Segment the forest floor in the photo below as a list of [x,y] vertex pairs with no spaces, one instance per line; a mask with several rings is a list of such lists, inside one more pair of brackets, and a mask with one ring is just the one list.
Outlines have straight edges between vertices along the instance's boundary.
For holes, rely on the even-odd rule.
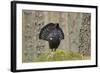
[[[23,57],[22,61],[23,59],[23,63],[38,62],[45,62],[58,61],[66,61],[79,60],[89,60],[90,58],[90,56],[83,56],[82,54],[75,52],[67,50],[58,49],[54,52],[51,52],[51,50],[48,50],[43,53],[39,54],[36,58],[33,59],[29,56],[31,55],[27,55],[23,54],[22,59]],[[31,59],[31,60],[30,61],[30,59]]]
[[72,60],[87,60],[91,58],[88,56],[83,56],[82,54],[70,51],[68,51],[57,49],[56,52],[52,52],[48,51],[47,53],[44,53],[38,56],[36,60],[36,62],[50,61],[64,61],[67,60],[65,61],[69,60],[67,61]]

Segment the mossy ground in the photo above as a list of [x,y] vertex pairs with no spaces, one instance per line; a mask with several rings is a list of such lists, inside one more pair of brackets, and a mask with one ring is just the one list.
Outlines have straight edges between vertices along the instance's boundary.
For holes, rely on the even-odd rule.
[[58,49],[57,50],[56,52],[53,52],[53,54],[49,51],[46,53],[40,55],[36,58],[36,62],[50,61],[58,61],[71,60],[83,60],[88,59],[90,58],[86,56],[82,56],[81,54],[75,52],[62,50]]

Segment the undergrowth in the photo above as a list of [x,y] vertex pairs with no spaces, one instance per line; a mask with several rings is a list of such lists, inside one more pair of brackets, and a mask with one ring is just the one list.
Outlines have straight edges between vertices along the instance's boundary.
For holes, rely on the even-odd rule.
[[51,52],[49,51],[45,53],[41,54],[36,58],[36,62],[50,61],[58,61],[71,60],[80,60],[89,59],[89,57],[83,56],[79,53],[74,52],[70,51],[61,50],[57,49],[56,52]]

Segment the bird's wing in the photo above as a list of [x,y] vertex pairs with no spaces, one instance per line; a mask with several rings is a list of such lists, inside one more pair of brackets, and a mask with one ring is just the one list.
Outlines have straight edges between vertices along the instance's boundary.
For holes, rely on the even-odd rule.
[[64,39],[64,34],[61,28],[60,27],[56,30],[58,30],[58,33],[60,40]]
[[44,26],[41,30],[39,35],[39,39],[46,40],[47,40],[47,38],[50,32],[48,28],[50,26],[48,25]]

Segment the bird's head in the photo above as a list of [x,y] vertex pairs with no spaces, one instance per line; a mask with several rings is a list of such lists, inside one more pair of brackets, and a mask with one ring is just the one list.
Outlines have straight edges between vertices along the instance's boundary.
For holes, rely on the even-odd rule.
[[54,23],[56,24],[56,28],[59,28],[59,23]]

